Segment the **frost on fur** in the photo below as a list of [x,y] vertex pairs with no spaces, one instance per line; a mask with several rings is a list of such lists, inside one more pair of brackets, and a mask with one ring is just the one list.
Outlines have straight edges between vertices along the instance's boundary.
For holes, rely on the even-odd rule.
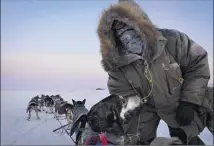
[[123,119],[125,119],[125,113],[130,110],[134,110],[136,108],[140,106],[140,97],[136,96],[129,96],[131,97],[127,97],[127,102],[124,104],[120,114],[120,117]]

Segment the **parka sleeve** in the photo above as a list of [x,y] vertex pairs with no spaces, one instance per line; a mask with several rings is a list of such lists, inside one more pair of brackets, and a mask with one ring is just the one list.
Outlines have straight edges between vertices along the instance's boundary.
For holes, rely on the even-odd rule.
[[121,96],[126,97],[134,95],[136,95],[135,91],[132,88],[128,81],[120,70],[115,70],[117,71],[109,71],[108,74],[108,80],[107,84],[108,88],[110,94],[113,94]]
[[207,51],[195,42],[185,34],[176,30],[168,30],[168,37],[170,38],[169,41],[172,40],[171,45],[169,45],[168,50],[173,56],[175,59],[180,65],[184,81],[182,86],[181,97],[181,101],[183,101],[195,104],[201,106],[203,102],[205,96],[205,92],[210,78],[210,73],[208,61],[208,55]]

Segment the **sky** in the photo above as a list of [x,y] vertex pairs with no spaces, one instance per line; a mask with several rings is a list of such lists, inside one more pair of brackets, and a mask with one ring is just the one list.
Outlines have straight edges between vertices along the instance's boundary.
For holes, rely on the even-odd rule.
[[[117,0],[40,0],[1,0],[1,86],[2,90],[62,90],[69,91],[79,87],[105,87],[108,77],[106,72],[104,72],[100,64],[101,57],[99,51],[99,41],[96,31],[102,10],[108,8],[110,4],[117,3]],[[177,1],[160,0],[156,1],[142,0],[135,0],[147,13],[155,25],[160,28],[176,29],[187,34],[192,39],[206,49],[209,54],[209,60],[211,75],[210,84],[213,80],[213,0],[191,0],[185,1],[181,0]]]

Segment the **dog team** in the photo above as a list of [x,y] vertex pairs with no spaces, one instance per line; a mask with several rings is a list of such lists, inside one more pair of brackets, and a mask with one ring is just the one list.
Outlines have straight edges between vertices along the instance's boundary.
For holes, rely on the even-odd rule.
[[[38,95],[32,98],[29,102],[27,108],[26,113],[28,113],[27,121],[31,119],[31,115],[33,111],[37,114],[36,115],[37,119],[40,119],[39,114],[39,112],[46,111],[46,115],[47,114],[49,113],[54,114],[54,118],[59,119],[59,116],[64,115],[66,116],[67,121],[70,125],[69,126],[72,124],[72,120],[73,116],[72,112],[73,104],[69,103],[62,98],[59,94],[55,95],[50,95],[52,96],[42,94],[39,98],[39,95]],[[48,112],[48,108],[49,110],[51,112]]]

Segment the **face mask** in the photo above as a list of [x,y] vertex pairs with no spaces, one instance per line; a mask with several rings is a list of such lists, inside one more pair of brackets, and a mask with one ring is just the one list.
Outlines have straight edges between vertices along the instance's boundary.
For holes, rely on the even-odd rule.
[[142,54],[143,49],[144,47],[142,39],[141,39],[139,34],[137,34],[137,32],[132,28],[125,24],[118,21],[115,21],[114,25],[113,26],[115,30],[116,36],[121,43],[122,45],[125,49],[126,50],[131,53],[138,54]]

